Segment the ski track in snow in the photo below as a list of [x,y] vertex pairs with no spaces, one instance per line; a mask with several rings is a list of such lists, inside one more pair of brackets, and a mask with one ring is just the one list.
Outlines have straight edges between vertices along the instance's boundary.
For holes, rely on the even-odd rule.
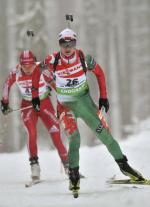
[[[0,207],[60,207],[128,207],[148,207],[150,202],[149,196],[150,194],[150,186],[140,186],[134,187],[127,185],[110,185],[105,182],[114,175],[118,178],[125,178],[120,172],[116,164],[104,146],[100,145],[92,148],[84,147],[80,149],[80,170],[86,177],[85,179],[81,179],[81,189],[79,198],[74,199],[71,193],[68,189],[68,180],[66,176],[62,171],[60,161],[56,151],[39,151],[39,155],[41,168],[41,179],[45,181],[30,188],[25,188],[25,183],[30,180],[30,167],[28,161],[28,155],[26,150],[20,153],[6,154],[0,154]],[[150,152],[150,131],[141,131],[139,135],[135,135],[126,141],[120,142],[123,152],[128,156],[129,162],[132,166],[142,172],[145,177],[150,178],[150,166],[149,162]]]

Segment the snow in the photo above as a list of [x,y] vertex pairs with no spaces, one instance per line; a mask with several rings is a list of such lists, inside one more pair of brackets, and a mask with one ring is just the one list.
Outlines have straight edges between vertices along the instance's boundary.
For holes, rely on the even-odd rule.
[[[8,207],[12,206],[19,207],[93,207],[145,207],[149,206],[149,202],[150,186],[141,186],[133,187],[129,185],[111,185],[106,183],[107,180],[115,175],[118,178],[125,178],[121,173],[113,159],[107,151],[105,146],[102,145],[91,148],[85,147],[80,148],[80,171],[87,177],[81,180],[81,184],[80,197],[75,200],[68,189],[68,180],[62,169],[59,158],[56,151],[39,151],[40,162],[42,178],[43,182],[30,188],[25,188],[24,186],[26,182],[30,180],[30,167],[28,161],[28,155],[26,150],[24,150],[20,153],[8,154],[0,154],[0,207]],[[149,162],[150,148],[150,128],[139,127],[138,134],[132,135],[126,140],[120,142],[123,152],[128,156],[129,162],[132,166],[142,172],[145,177],[150,178],[150,166]],[[148,120],[144,126],[148,126],[150,120]]]

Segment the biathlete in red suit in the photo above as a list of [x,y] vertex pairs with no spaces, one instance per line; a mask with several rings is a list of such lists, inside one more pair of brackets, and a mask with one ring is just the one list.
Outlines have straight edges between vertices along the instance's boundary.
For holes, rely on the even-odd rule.
[[[40,168],[38,160],[37,137],[37,131],[36,126],[39,117],[41,119],[48,131],[63,163],[65,168],[69,167],[68,166],[68,158],[66,149],[63,144],[60,137],[60,131],[58,119],[56,118],[54,109],[50,100],[49,95],[50,91],[48,85],[51,80],[51,76],[44,75],[44,73],[40,75],[39,88],[40,108],[37,108],[32,100],[32,78],[36,70],[40,69],[39,64],[35,62],[35,58],[34,54],[30,51],[26,50],[21,53],[20,58],[20,62],[10,73],[7,79],[4,84],[2,100],[1,101],[1,109],[4,115],[5,114],[9,113],[9,92],[12,85],[16,82],[20,90],[22,97],[21,108],[30,106],[32,107],[21,111],[21,117],[26,128],[28,133],[28,142],[29,158],[31,166],[32,178],[40,178]],[[32,106],[33,103],[33,108]]]

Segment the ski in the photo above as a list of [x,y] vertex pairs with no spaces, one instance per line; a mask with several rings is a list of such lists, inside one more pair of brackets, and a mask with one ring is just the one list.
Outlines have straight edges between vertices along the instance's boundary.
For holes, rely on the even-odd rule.
[[32,187],[32,186],[40,183],[44,181],[43,180],[35,179],[37,180],[32,180],[25,184],[26,189],[27,188]]
[[148,179],[143,180],[141,181],[130,179],[111,179],[107,181],[107,183],[112,184],[127,184],[142,185],[150,185],[150,180]]

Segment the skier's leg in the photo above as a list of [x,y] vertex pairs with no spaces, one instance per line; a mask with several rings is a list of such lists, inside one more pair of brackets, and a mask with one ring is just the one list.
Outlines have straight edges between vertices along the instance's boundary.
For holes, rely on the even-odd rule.
[[[99,126],[98,123],[97,108],[92,99],[90,97],[90,101],[87,103],[90,103],[90,106],[88,106],[89,115],[88,118],[85,118],[86,122],[89,126],[90,127],[96,131],[97,137],[106,145],[108,149],[115,159],[115,160],[119,166],[120,169],[122,173],[132,178],[133,179],[137,179],[142,180],[143,178],[141,174],[137,171],[130,167],[130,166],[127,161],[128,161],[126,157],[126,156],[123,155],[119,145],[115,139],[114,141],[114,139],[108,130],[103,127],[102,122],[101,124],[99,119]],[[95,128],[92,124],[94,121],[95,119],[95,124],[97,121],[96,129]],[[92,121],[89,120],[89,116],[90,116]],[[91,115],[93,114],[94,116]],[[124,157],[121,157],[122,156]]]
[[55,146],[58,151],[60,157],[62,161],[62,163],[64,163],[68,162],[68,156],[67,151],[65,147],[62,142],[60,135],[60,131],[59,122],[55,115],[55,112],[53,107],[48,97],[45,99],[41,101],[41,106],[40,117],[42,120],[49,133],[51,136],[53,142]]
[[79,190],[80,186],[80,178],[83,177],[79,172],[79,157],[80,139],[80,135],[77,127],[76,118],[72,111],[70,111],[70,109],[61,105],[59,105],[58,109],[60,117],[60,122],[69,140],[69,150],[68,154],[69,160],[69,182],[70,180],[69,189],[72,190]]
[[99,139],[105,144],[107,148],[114,158],[119,166],[119,167],[124,174],[127,175],[132,178],[137,179],[143,179],[140,173],[129,166],[129,165],[126,158],[123,154],[117,141],[115,140],[107,129],[105,129],[100,120],[97,114],[98,113],[98,109],[89,95],[85,95],[78,103],[78,106],[75,107],[74,110],[79,109],[76,113],[78,113],[78,117],[79,115],[87,124],[96,134],[98,138]]
[[37,131],[36,127],[37,119],[35,115],[33,115],[32,111],[29,117],[28,115],[30,112],[28,113],[27,114],[25,109],[21,114],[22,114],[22,117],[25,127],[27,131],[28,137],[28,142],[27,142],[29,154],[30,156],[30,158],[35,157],[37,157]]
[[58,110],[59,110],[60,118],[60,123],[62,126],[69,141],[69,150],[68,154],[69,158],[69,166],[70,168],[74,168],[79,166],[79,157],[80,139],[80,135],[77,127],[76,118],[72,111],[67,107],[65,107],[61,105],[59,105]]
[[[21,116],[25,127],[27,131],[28,137],[28,141],[27,146],[28,144],[29,159],[31,167],[31,178],[34,179],[40,179],[40,168],[38,160],[37,143],[37,132],[36,127],[38,116],[37,118],[36,112],[32,109],[26,109],[21,112]],[[22,107],[28,106],[23,104],[22,103]]]
[[[77,104],[72,103],[68,103],[68,104],[72,110],[80,117],[84,120],[87,125],[92,129],[98,138],[100,140],[105,144],[107,148],[114,158],[115,159],[119,159],[123,158],[123,154],[118,143],[117,142],[112,136],[107,129],[105,129],[100,120],[98,116],[98,109],[93,101],[89,95],[84,95],[86,96],[81,97]],[[66,104],[67,106],[67,103],[65,103]]]

